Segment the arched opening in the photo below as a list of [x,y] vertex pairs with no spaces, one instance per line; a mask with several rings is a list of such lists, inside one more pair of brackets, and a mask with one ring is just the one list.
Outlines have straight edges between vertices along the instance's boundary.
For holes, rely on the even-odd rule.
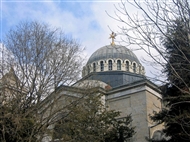
[[126,61],[126,71],[129,71],[129,61]]
[[90,72],[90,66],[87,66],[88,75]]
[[166,137],[164,133],[162,133],[164,132],[160,130],[156,130],[153,134],[152,139],[154,141],[167,141],[171,138],[170,137]]
[[96,63],[93,63],[93,72],[96,72]]
[[121,61],[119,60],[117,60],[117,70],[121,70]]
[[141,73],[141,66],[139,66],[139,73]]
[[133,72],[136,73],[136,63],[133,63]]
[[104,71],[104,64],[102,60],[100,63],[100,70],[103,71]]
[[112,70],[112,60],[109,60],[108,63],[108,70]]

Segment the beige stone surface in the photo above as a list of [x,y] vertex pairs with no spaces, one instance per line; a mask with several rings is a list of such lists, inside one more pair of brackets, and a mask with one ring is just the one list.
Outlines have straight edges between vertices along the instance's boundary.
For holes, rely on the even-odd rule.
[[136,127],[135,132],[136,130],[136,133],[133,139],[134,142],[147,142],[145,138],[146,137],[150,138],[148,137],[152,136],[153,132],[162,128],[163,127],[159,125],[154,127],[155,123],[154,123],[150,120],[149,115],[153,115],[153,111],[158,111],[161,107],[161,101],[160,94],[159,94],[150,88],[144,85],[145,86],[136,87],[128,89],[124,89],[115,93],[109,94],[108,95],[106,102],[109,107],[110,108],[108,109],[121,111],[121,117],[125,117],[129,114],[131,114],[133,119],[132,126]]
[[161,98],[160,98],[157,96],[156,96],[150,92],[148,90],[146,94],[147,110],[147,114],[148,126],[150,130],[150,134],[151,138],[153,134],[156,130],[161,130],[163,128],[163,124],[159,124],[159,125],[155,122],[152,121],[149,116],[153,115],[153,112],[159,112],[162,107]]

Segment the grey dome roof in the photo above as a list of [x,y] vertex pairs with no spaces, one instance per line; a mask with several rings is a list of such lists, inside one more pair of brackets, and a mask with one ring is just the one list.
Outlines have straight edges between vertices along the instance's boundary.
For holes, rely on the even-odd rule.
[[108,46],[104,46],[94,52],[89,59],[87,63],[88,64],[92,63],[99,60],[103,60],[111,58],[111,59],[118,58],[122,59],[123,60],[127,59],[132,62],[134,61],[139,64],[140,64],[139,60],[138,59],[134,53],[124,46],[116,45],[106,45]]

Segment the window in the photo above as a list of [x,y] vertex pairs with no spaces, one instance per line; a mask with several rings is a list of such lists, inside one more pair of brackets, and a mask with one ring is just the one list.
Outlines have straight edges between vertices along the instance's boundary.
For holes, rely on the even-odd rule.
[[100,70],[103,71],[104,71],[104,64],[102,60],[100,63]]
[[139,73],[141,73],[141,66],[139,66]]
[[90,72],[90,66],[87,66],[88,75]]
[[108,63],[108,70],[112,70],[112,60],[109,60]]
[[129,61],[126,61],[126,71],[129,71]]
[[96,63],[93,63],[93,72],[96,72]]
[[121,70],[121,61],[119,60],[117,60],[117,70]]
[[136,65],[137,64],[133,63],[133,72],[136,73]]

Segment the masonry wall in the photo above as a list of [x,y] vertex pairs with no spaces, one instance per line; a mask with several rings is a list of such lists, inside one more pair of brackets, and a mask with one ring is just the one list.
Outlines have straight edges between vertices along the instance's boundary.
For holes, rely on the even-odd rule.
[[136,133],[135,136],[133,138],[133,142],[146,142],[145,137],[147,137],[149,136],[149,132],[147,119],[146,96],[146,91],[142,91],[144,87],[136,87],[138,88],[133,88],[129,90],[124,90],[120,92],[114,93],[109,96],[107,100],[107,104],[111,110],[116,110],[121,111],[121,117],[125,117],[129,114],[131,114],[133,119],[132,126],[134,126],[137,128],[135,129]]
[[151,91],[147,91],[146,93],[147,111],[147,116],[149,131],[149,136],[152,138],[154,132],[158,130],[162,130],[163,126],[163,124],[159,125],[155,122],[153,122],[150,118],[150,116],[152,116],[154,111],[157,112],[159,112],[162,107],[161,99],[159,95],[161,94],[155,93],[157,92],[151,93],[154,91],[149,92]]

